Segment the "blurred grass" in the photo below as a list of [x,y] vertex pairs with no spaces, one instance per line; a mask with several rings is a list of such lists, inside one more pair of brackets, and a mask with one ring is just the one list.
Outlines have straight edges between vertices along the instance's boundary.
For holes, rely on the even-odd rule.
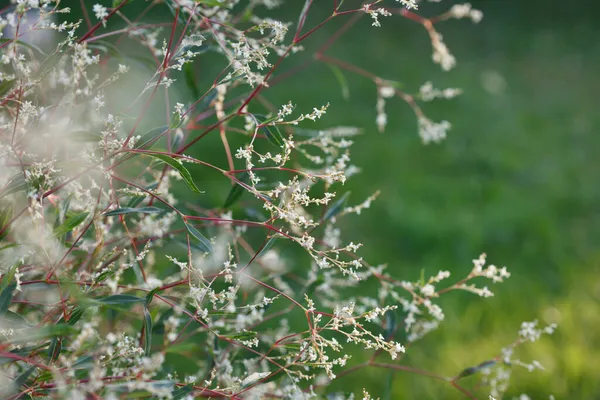
[[[599,11],[596,2],[576,2],[580,7],[536,1],[529,2],[483,0],[471,2],[486,14],[482,23],[475,26],[466,21],[451,21],[438,26],[447,44],[458,60],[457,68],[446,74],[431,62],[431,47],[426,33],[419,25],[399,17],[381,18],[383,28],[373,28],[365,17],[327,52],[386,78],[402,82],[407,92],[416,92],[421,84],[430,79],[436,87],[460,87],[465,93],[455,100],[426,104],[423,111],[434,120],[448,119],[454,126],[445,143],[423,147],[418,136],[416,122],[410,108],[398,100],[388,101],[389,124],[386,133],[379,134],[374,126],[376,90],[370,81],[347,73],[351,99],[345,102],[333,73],[324,65],[316,64],[282,84],[268,88],[267,97],[275,106],[291,100],[303,111],[330,101],[331,107],[319,126],[354,125],[368,128],[352,148],[352,161],[363,170],[342,189],[352,191],[350,202],[358,203],[378,189],[383,191],[378,201],[360,216],[342,222],[346,229],[346,239],[365,243],[362,254],[371,264],[388,263],[390,273],[402,279],[417,279],[422,268],[428,276],[448,268],[457,279],[470,271],[472,259],[486,251],[492,264],[506,265],[513,275],[506,283],[492,287],[497,296],[486,301],[467,294],[449,294],[442,302],[448,321],[408,351],[403,364],[449,376],[492,357],[515,339],[521,321],[558,322],[558,333],[517,351],[523,361],[540,360],[547,370],[530,373],[516,366],[508,398],[524,392],[537,400],[553,394],[559,398],[584,399],[599,398],[600,354],[600,255],[597,244],[600,233],[600,189],[597,176],[600,169],[597,100],[600,82],[596,77],[600,59],[597,23],[592,16]],[[392,399],[463,399],[462,395],[447,384],[404,372],[392,374]],[[330,389],[358,392],[365,387],[375,395],[383,393],[390,372],[369,367],[334,382]],[[197,182],[202,188],[221,187],[223,191],[208,191],[202,201],[221,204],[228,192],[220,177],[202,169]],[[200,145],[194,155],[210,160],[222,160],[218,140]],[[308,54],[329,37],[343,21],[334,21],[307,42]],[[302,1],[283,10],[284,19],[295,20]],[[312,26],[327,14],[315,9],[306,26]],[[365,360],[365,355],[357,351],[353,363]],[[422,8],[425,14],[437,5]],[[205,63],[201,73],[208,75]]]

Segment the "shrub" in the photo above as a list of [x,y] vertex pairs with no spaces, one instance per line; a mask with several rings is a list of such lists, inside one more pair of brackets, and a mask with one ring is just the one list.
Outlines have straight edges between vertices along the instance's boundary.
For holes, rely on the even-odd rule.
[[[377,1],[360,6],[339,0],[330,1],[328,18],[308,24],[315,1],[305,0],[295,23],[268,18],[281,0],[218,0],[114,1],[111,7],[81,2],[82,20],[69,19],[69,8],[57,0],[18,1],[2,10],[2,43],[0,135],[0,273],[1,392],[5,398],[36,397],[85,399],[150,398],[351,398],[355,395],[328,391],[329,381],[362,368],[384,368],[426,375],[447,382],[471,399],[484,390],[499,398],[505,390],[511,364],[536,369],[540,363],[524,363],[511,356],[514,347],[555,329],[524,322],[516,341],[478,366],[467,368],[455,377],[444,377],[405,365],[403,355],[445,319],[438,297],[450,291],[467,291],[486,298],[493,293],[475,280],[501,282],[510,276],[506,269],[486,264],[485,255],[478,256],[469,275],[449,284],[449,270],[412,282],[398,280],[381,265],[371,265],[358,254],[362,245],[335,224],[370,207],[379,194],[351,204],[342,184],[359,170],[349,161],[352,138],[362,130],[344,125],[322,129],[316,124],[328,111],[327,99],[308,110],[291,103],[274,106],[267,99],[270,85],[284,85],[291,75],[317,61],[330,66],[347,96],[346,72],[369,78],[377,95],[375,126],[383,132],[387,124],[386,100],[395,96],[407,102],[417,117],[420,137],[424,144],[442,142],[451,126],[448,121],[434,122],[423,113],[423,102],[460,95],[460,89],[437,89],[428,81],[417,94],[405,93],[398,84],[326,53],[366,13],[377,28],[384,19],[404,18],[420,24],[431,39],[434,62],[447,71],[456,65],[436,25],[450,18],[480,20],[483,15],[468,4],[452,6],[449,11],[428,19],[417,13],[417,0]],[[305,45],[323,25],[342,18],[346,23],[319,46],[311,59],[301,58]],[[466,389],[460,379],[477,374],[484,388]],[[359,293],[366,280],[378,285],[376,296]],[[369,353],[368,361],[346,366],[358,350]]]

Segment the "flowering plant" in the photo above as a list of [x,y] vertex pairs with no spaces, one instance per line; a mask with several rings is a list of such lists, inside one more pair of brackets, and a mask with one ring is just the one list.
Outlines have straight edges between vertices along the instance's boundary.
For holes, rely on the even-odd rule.
[[[366,13],[377,28],[383,17],[399,16],[421,24],[431,39],[434,61],[447,71],[456,64],[435,25],[447,19],[468,18],[478,23],[483,15],[468,4],[455,5],[443,14],[428,19],[417,13],[417,0],[372,1],[356,7],[343,0],[331,0],[329,17],[309,27],[308,18],[315,1],[305,0],[296,24],[264,17],[283,2],[276,0],[149,0],[134,17],[126,15],[129,0],[115,0],[111,6],[81,4],[83,20],[69,21],[70,8],[57,0],[13,0],[13,5],[0,10],[2,61],[0,68],[0,274],[0,358],[2,365],[0,391],[4,398],[218,398],[352,398],[354,394],[329,393],[329,381],[365,367],[409,371],[445,381],[471,399],[477,396],[458,381],[476,373],[493,397],[503,395],[511,365],[538,366],[513,359],[512,348],[554,330],[525,323],[516,341],[493,358],[448,378],[404,365],[402,356],[445,319],[438,298],[449,291],[462,290],[487,298],[493,292],[475,280],[501,282],[510,276],[506,269],[488,265],[481,254],[468,276],[449,284],[449,270],[415,282],[398,280],[386,271],[385,265],[372,265],[358,254],[362,244],[352,242],[336,223],[371,206],[379,192],[356,204],[343,191],[344,182],[360,170],[349,162],[352,138],[362,130],[346,126],[316,129],[312,124],[327,113],[329,102],[302,111],[291,102],[275,107],[267,98],[270,89],[312,62],[327,63],[345,87],[344,71],[370,78],[377,94],[375,125],[383,132],[387,124],[386,99],[399,96],[415,111],[423,143],[441,142],[451,123],[430,121],[421,109],[423,102],[460,95],[460,89],[436,89],[428,81],[416,95],[404,92],[395,83],[325,53]],[[317,50],[308,62],[280,73],[281,64],[303,52],[308,41],[332,19],[346,19],[346,23]],[[208,85],[197,67],[201,61],[216,56],[223,66]],[[220,144],[223,157],[200,156],[199,145],[213,140]],[[376,297],[357,296],[353,290],[369,280],[380,286]],[[231,185],[221,198],[203,189],[215,178]],[[371,352],[369,361],[346,368],[356,348]],[[294,259],[285,256],[286,245],[303,251]],[[181,95],[184,87],[194,96]]]

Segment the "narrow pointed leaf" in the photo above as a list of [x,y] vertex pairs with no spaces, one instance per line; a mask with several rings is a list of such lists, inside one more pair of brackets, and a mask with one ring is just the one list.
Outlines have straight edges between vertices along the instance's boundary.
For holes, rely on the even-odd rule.
[[72,216],[67,218],[63,224],[58,227],[54,229],[53,233],[55,237],[60,237],[75,229],[79,225],[84,222],[87,217],[89,213],[88,212],[84,212]]
[[138,303],[144,302],[144,300],[146,299],[130,295],[113,295],[98,299],[95,300],[103,304],[114,305],[120,305]]
[[189,171],[177,160],[164,154],[147,153],[147,155],[157,159],[167,164],[179,172],[179,173],[185,182],[194,192],[199,193],[204,193],[198,189],[195,184]]
[[125,207],[109,211],[103,214],[105,216],[112,216],[128,214],[133,213],[150,214],[155,213],[160,213],[162,210],[156,207],[149,207],[131,208]]
[[[237,201],[246,190],[240,183],[236,182],[236,183],[232,188],[229,193],[224,204],[224,208],[228,208]],[[239,182],[246,184],[249,182],[250,177],[248,173],[244,172],[239,178]]]
[[343,210],[345,206],[350,193],[351,192],[345,192],[342,196],[329,207],[325,214],[323,218],[324,221],[328,220],[332,218]]
[[144,350],[146,356],[150,355],[152,339],[152,319],[150,313],[146,307],[144,310]]
[[207,253],[212,253],[213,250],[211,242],[194,227],[190,224],[186,222],[185,225],[187,230],[192,236],[196,241],[199,247],[199,249]]

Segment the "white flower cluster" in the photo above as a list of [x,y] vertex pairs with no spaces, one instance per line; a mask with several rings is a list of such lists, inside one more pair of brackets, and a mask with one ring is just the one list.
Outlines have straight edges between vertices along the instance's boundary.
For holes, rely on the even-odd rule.
[[466,18],[470,18],[474,23],[479,23],[483,18],[483,13],[479,10],[473,9],[470,3],[465,3],[463,4],[457,4],[453,5],[449,12],[452,17],[458,19]]

